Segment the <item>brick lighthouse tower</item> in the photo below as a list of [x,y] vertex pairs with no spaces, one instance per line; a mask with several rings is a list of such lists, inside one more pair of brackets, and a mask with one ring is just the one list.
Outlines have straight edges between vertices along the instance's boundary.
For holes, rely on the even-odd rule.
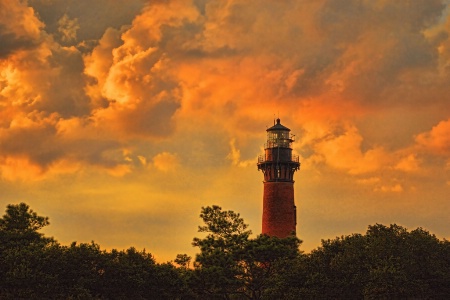
[[294,201],[294,182],[293,178],[295,171],[299,170],[300,166],[299,157],[292,154],[291,144],[294,140],[294,136],[290,134],[290,129],[280,124],[280,119],[277,119],[275,125],[267,129],[267,141],[265,145],[265,154],[258,157],[257,169],[262,171],[264,176],[263,214],[262,223],[262,234],[283,238],[295,233],[296,229],[296,207]]

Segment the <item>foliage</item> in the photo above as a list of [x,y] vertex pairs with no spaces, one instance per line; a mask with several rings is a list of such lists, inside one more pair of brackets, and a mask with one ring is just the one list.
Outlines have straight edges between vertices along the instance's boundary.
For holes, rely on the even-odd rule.
[[174,262],[184,269],[188,269],[189,268],[192,257],[191,257],[186,254],[178,254],[175,259]]
[[37,213],[30,209],[28,205],[24,203],[21,203],[17,205],[7,205],[6,213],[0,220],[0,238],[2,241],[1,248],[5,247],[9,248],[26,246],[34,243],[35,244],[39,243],[43,246],[52,241],[52,239],[44,238],[42,234],[36,232],[49,224],[48,217],[37,216]]
[[330,240],[322,240],[322,246],[302,258],[292,272],[284,274],[286,276],[281,281],[290,283],[284,286],[290,295],[307,298],[322,298],[345,299],[349,298],[380,299],[414,298],[427,299],[442,299],[450,294],[450,250],[448,241],[441,241],[431,234],[421,228],[409,232],[404,228],[395,224],[388,226],[377,224],[369,227],[365,235],[355,234]]
[[122,251],[113,250],[108,252],[100,249],[100,245],[93,243],[73,243],[69,246],[62,246],[52,239],[43,236],[38,230],[49,224],[48,218],[39,216],[25,204],[8,205],[6,214],[0,221],[0,299],[41,299],[45,298],[70,299],[173,299],[182,294],[185,288],[185,284],[179,271],[172,264],[157,264],[149,253],[132,248]]
[[8,205],[5,214],[0,220],[0,298],[13,298],[17,297],[28,298],[33,296],[36,289],[44,291],[50,289],[49,284],[54,278],[52,275],[45,272],[44,265],[47,261],[45,254],[46,249],[54,243],[53,239],[45,237],[36,231],[49,224],[47,217],[39,216],[24,203],[16,205]]
[[299,255],[298,248],[300,241],[294,237],[282,239],[261,235],[254,239],[249,238],[251,231],[247,230],[248,226],[240,216],[232,211],[222,211],[220,206],[204,207],[200,216],[206,225],[199,227],[199,232],[207,232],[208,234],[204,239],[194,238],[193,245],[199,247],[200,251],[195,260],[195,271],[192,284],[200,295],[215,298],[245,297],[251,299],[258,299],[262,298],[272,276],[282,270],[278,261],[292,259]]
[[40,216],[31,210],[27,204],[7,205],[6,213],[0,220],[0,299],[269,299],[394,299],[401,298],[424,299],[446,299],[450,293],[450,241],[439,240],[436,236],[421,228],[410,231],[396,224],[388,226],[377,224],[370,226],[365,234],[355,234],[322,241],[321,246],[306,255],[298,250],[301,241],[294,237],[282,239],[262,235],[252,238],[248,226],[237,212],[222,210],[219,206],[203,207],[200,215],[204,223],[198,230],[206,236],[194,239],[192,244],[200,249],[191,267],[191,257],[186,254],[179,254],[174,261],[178,267],[170,263],[158,264],[151,254],[132,247],[126,250],[102,250],[97,243],[73,243],[68,246],[61,245],[53,239],[45,236],[38,231],[49,224],[48,218]]

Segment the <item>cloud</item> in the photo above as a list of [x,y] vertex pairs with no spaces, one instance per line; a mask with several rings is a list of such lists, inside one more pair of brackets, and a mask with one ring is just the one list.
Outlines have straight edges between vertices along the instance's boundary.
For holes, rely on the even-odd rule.
[[[75,45],[83,41],[95,41],[99,39],[108,28],[120,29],[123,26],[130,25],[133,19],[143,8],[148,1],[142,0],[114,0],[116,1],[102,0],[91,1],[89,0],[28,0],[29,5],[36,11],[43,23],[45,23],[45,30],[52,35],[60,42],[65,45]],[[77,26],[77,34],[75,39],[64,39],[65,36],[60,34],[61,20],[64,20],[66,25],[70,19],[73,24],[73,20],[77,20],[76,26],[68,31],[72,33]],[[71,28],[74,24],[65,29]]]
[[378,177],[370,177],[368,178],[358,179],[357,182],[364,185],[372,185],[377,183],[380,182],[381,179]]
[[[74,118],[66,120],[59,118],[56,113],[48,117],[29,114],[20,118],[16,117],[9,127],[0,129],[0,139],[2,146],[0,150],[0,163],[5,165],[2,171],[2,176],[7,179],[19,179],[24,177],[20,174],[30,173],[29,178],[45,179],[45,174],[54,175],[61,173],[71,173],[81,170],[84,165],[105,170],[115,175],[128,173],[132,165],[123,151],[127,146],[103,134],[89,122]],[[22,170],[17,170],[17,176],[11,175],[13,166],[22,166]],[[26,166],[30,168],[28,172]]]
[[[249,77],[249,72],[243,73],[243,67],[248,68],[256,75],[252,82],[258,86],[263,86],[271,92],[268,96],[274,96],[278,99],[301,101],[298,97],[317,96],[326,93],[343,101],[356,101],[372,105],[376,102],[383,102],[386,97],[385,91],[402,83],[404,72],[421,72],[433,66],[438,56],[435,45],[423,35],[422,30],[437,22],[444,6],[438,1],[406,7],[407,3],[393,3],[378,1],[361,3],[356,1],[335,1],[309,2],[287,1],[280,2],[268,1],[251,2],[230,1],[226,3],[208,2],[205,6],[205,15],[204,30],[196,35],[197,40],[189,44],[202,52],[200,57],[214,60],[219,70],[224,62],[236,66],[229,70],[240,79]],[[230,49],[227,55],[215,56],[214,52]],[[245,64],[246,57],[251,57],[251,65]]]
[[398,193],[403,192],[403,188],[401,184],[398,183],[391,186],[384,186],[384,185],[379,187],[374,190],[376,191],[387,192],[391,192]]
[[362,3],[355,1],[326,1],[318,15],[320,20],[319,27],[328,36],[331,43],[338,42],[331,46],[339,54],[333,63],[328,81],[331,86],[338,86],[338,92],[346,98],[365,102],[368,104],[381,103],[385,105],[397,105],[402,99],[398,97],[396,102],[386,103],[393,90],[397,90],[407,83],[404,78],[405,74],[412,73],[419,77],[425,72],[434,70],[438,57],[436,45],[424,36],[423,30],[432,26],[437,23],[444,7],[441,1],[434,1],[412,5],[406,2],[392,2],[374,1]]
[[40,42],[41,34],[41,29],[45,26],[34,14],[33,8],[28,7],[21,1],[11,0],[13,1],[1,0],[0,3],[0,39],[2,42],[0,49],[0,59],[5,59],[10,55],[20,50],[27,50],[35,48]]
[[156,169],[163,172],[174,172],[179,166],[179,160],[177,155],[172,153],[166,152],[162,152],[153,157],[153,164]]
[[[27,173],[26,169],[37,178],[43,178],[45,173],[54,174],[61,172],[73,172],[80,169],[80,164],[101,167],[116,174],[125,174],[124,170],[129,167],[122,154],[123,143],[112,139],[114,135],[98,127],[94,127],[94,122],[89,121],[93,110],[104,107],[104,102],[93,102],[85,92],[87,78],[84,72],[84,63],[81,52],[74,47],[64,47],[57,43],[52,36],[47,34],[32,8],[26,7],[26,3],[21,1],[1,1],[2,12],[8,11],[4,18],[0,18],[0,30],[20,40],[27,40],[32,47],[15,47],[10,43],[4,48],[6,56],[0,62],[0,102],[2,119],[0,129],[0,164],[4,165],[2,176],[9,179],[23,178],[22,173]],[[60,26],[71,24],[72,28],[65,27],[67,37],[74,38],[75,23],[67,19]],[[25,170],[17,170],[17,176],[12,175],[14,167],[22,166]],[[94,132],[102,131],[106,134],[99,138]],[[75,134],[74,130],[81,131]]]
[[[171,134],[175,128],[173,116],[179,107],[182,95],[181,88],[177,78],[170,72],[173,67],[171,58],[167,56],[164,46],[164,32],[175,30],[196,17],[196,11],[190,6],[180,1],[173,1],[166,6],[158,3],[148,7],[143,13],[135,18],[130,28],[122,33],[120,37],[112,30],[107,31],[101,40],[99,46],[95,48],[91,55],[87,55],[85,59],[87,74],[95,78],[95,83],[89,86],[89,94],[100,95],[111,103],[108,109],[98,112],[98,115],[111,121],[119,124],[118,128],[128,135],[139,135],[153,137],[165,137]],[[112,54],[102,55],[106,51]]]
[[[62,47],[43,31],[42,25],[33,14],[33,10],[24,6],[23,2],[11,1],[7,3],[16,3],[17,9],[11,8],[8,13],[15,16],[7,26],[8,18],[2,19],[0,26],[14,27],[17,34],[22,34],[32,43],[33,47],[19,51],[8,50],[9,54],[1,63],[2,67],[2,72],[0,76],[3,87],[0,94],[7,106],[14,106],[22,111],[28,112],[37,111],[48,113],[57,113],[64,117],[68,117],[76,115],[86,115],[89,111],[89,100],[83,91],[84,81],[82,72],[83,64],[80,53],[76,49]],[[20,27],[25,27],[22,31]]]
[[407,172],[415,172],[419,170],[420,168],[420,162],[414,154],[409,154],[408,156],[403,158],[395,165],[395,169]]
[[46,118],[43,120],[36,120],[34,121],[24,116],[20,119],[18,118],[12,122],[8,129],[1,129],[0,134],[2,145],[0,154],[7,155],[20,156],[18,157],[28,156],[31,161],[44,168],[54,160],[62,156],[62,150],[55,147],[55,118]]
[[[433,74],[438,56],[437,45],[443,41],[424,36],[423,31],[437,23],[443,7],[438,0],[426,5],[419,4],[406,9],[403,4],[381,2],[365,3],[326,1],[313,3],[290,1],[279,2],[267,1],[254,2],[230,1],[225,4],[206,1],[187,2],[171,1],[151,5],[133,21],[132,27],[121,33],[120,42],[116,37],[113,47],[104,53],[106,57],[113,54],[109,61],[98,63],[104,66],[101,74],[94,75],[98,83],[97,95],[120,102],[113,114],[127,123],[131,120],[117,111],[133,109],[144,102],[150,111],[148,95],[155,95],[153,88],[166,86],[167,97],[173,105],[167,108],[166,125],[189,117],[202,119],[204,123],[213,123],[212,116],[220,112],[226,119],[221,125],[231,131],[239,124],[253,133],[263,126],[264,119],[278,111],[289,116],[293,108],[305,118],[322,118],[359,117],[385,106],[399,106],[401,102],[388,100],[394,97],[425,105],[424,92],[430,88],[423,85],[423,92],[411,97],[405,94],[410,87],[423,79],[423,74]],[[134,124],[127,133],[138,133],[141,129],[144,135],[153,135],[144,131],[148,124]],[[174,15],[175,8],[183,8],[184,15]],[[97,64],[87,62],[87,70],[97,68]],[[399,19],[408,20],[408,26],[399,26]],[[106,49],[103,45],[93,51],[91,62],[97,50]],[[135,100],[139,105],[123,107]],[[255,101],[258,106],[257,114],[253,107]],[[160,66],[156,71],[153,66]]]
[[[352,175],[376,173],[393,164],[395,170],[408,172],[417,169],[423,157],[409,152],[415,141],[435,156],[446,152],[440,127],[424,133],[436,119],[449,119],[444,109],[448,95],[448,22],[441,0],[421,3],[374,1],[369,2],[329,0],[317,1],[249,1],[235,0],[226,2],[204,1],[134,1],[115,3],[108,1],[59,1],[29,0],[29,6],[19,1],[0,2],[10,12],[1,22],[0,32],[9,41],[1,64],[0,89],[2,140],[10,144],[1,151],[6,157],[18,152],[45,172],[64,161],[95,167],[102,166],[109,170],[118,166],[131,170],[138,167],[138,156],[149,157],[164,149],[177,154],[179,145],[169,140],[181,132],[205,141],[213,131],[223,135],[215,149],[222,153],[231,140],[229,158],[237,165],[248,164],[241,157],[254,157],[259,150],[255,143],[274,114],[278,113],[294,132],[303,133],[295,150],[305,153],[305,166],[323,165]],[[31,150],[26,140],[39,134],[42,142]],[[12,122],[33,123],[32,127],[9,127]],[[152,154],[144,155],[146,142],[153,147]],[[133,149],[128,161],[123,154],[123,149]],[[400,140],[394,137],[398,132],[408,132]],[[401,124],[397,125],[395,116],[400,114]],[[415,107],[423,107],[423,113],[415,111]],[[378,125],[364,120],[377,120]]]
[[256,159],[242,160],[241,158],[241,154],[240,150],[236,148],[236,138],[235,140],[234,138],[230,140],[230,152],[227,156],[227,158],[231,161],[234,166],[242,167],[253,166],[255,163]]
[[37,180],[43,176],[43,171],[41,167],[29,161],[29,159],[22,157],[2,157],[0,160],[0,174],[1,178],[11,181],[15,181],[20,180],[28,182]]
[[58,21],[58,32],[59,32],[61,36],[61,40],[64,42],[68,42],[73,41],[77,39],[77,30],[81,29],[79,24],[78,23],[78,19],[76,18],[72,19],[71,20],[67,14],[64,14]]
[[390,155],[381,147],[374,147],[365,151],[361,149],[363,138],[359,133],[356,127],[350,124],[340,128],[336,128],[334,132],[316,132],[320,134],[311,142],[315,153],[311,159],[316,162],[323,162],[332,167],[346,171],[350,174],[360,174],[378,171],[386,166],[391,159]]
[[445,156],[446,157],[450,157],[450,119],[439,122],[436,126],[435,126],[428,132],[422,133],[416,136],[416,142],[423,148],[428,150],[432,153],[439,155]]

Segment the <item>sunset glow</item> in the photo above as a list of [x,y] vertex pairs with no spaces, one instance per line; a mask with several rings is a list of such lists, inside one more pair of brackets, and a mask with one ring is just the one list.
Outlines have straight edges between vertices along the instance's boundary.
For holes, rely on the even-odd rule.
[[447,0],[410,1],[266,0],[173,0],[167,1],[137,0],[97,1],[31,0],[0,0],[0,206],[25,202],[42,215],[49,216],[51,225],[44,232],[62,243],[95,241],[106,249],[145,248],[160,261],[173,260],[178,253],[196,253],[190,242],[197,235],[200,207],[214,204],[240,213],[255,234],[261,233],[263,177],[256,167],[258,155],[262,153],[267,131],[277,117],[296,135],[292,151],[300,156],[301,166],[295,177],[295,198],[298,216],[297,235],[303,242],[301,249],[307,252],[319,246],[321,239],[365,231],[368,225],[397,223],[408,228],[423,227],[442,238],[450,238],[450,4]]

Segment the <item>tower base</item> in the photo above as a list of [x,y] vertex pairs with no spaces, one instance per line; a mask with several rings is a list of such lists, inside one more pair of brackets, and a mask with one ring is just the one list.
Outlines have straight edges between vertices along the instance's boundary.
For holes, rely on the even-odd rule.
[[296,208],[294,202],[294,193],[293,182],[264,182],[263,209],[262,234],[283,238],[296,234]]

